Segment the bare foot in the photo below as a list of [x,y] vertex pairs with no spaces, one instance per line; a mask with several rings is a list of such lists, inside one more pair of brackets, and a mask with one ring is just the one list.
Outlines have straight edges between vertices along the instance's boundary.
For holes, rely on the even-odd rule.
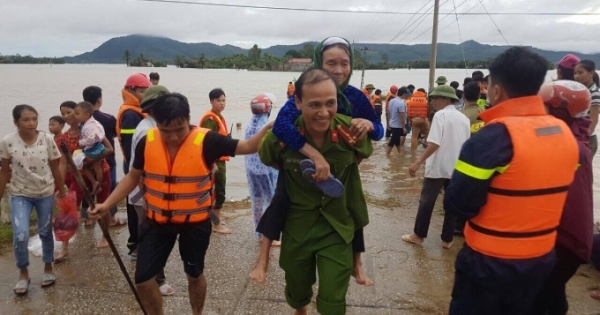
[[357,284],[367,286],[372,286],[375,284],[373,280],[369,278],[362,267],[362,265],[355,265],[352,272],[352,275],[355,279]]
[[411,243],[418,244],[422,244],[424,240],[425,239],[421,238],[415,234],[413,233],[414,234],[406,235],[402,236],[401,239],[406,242]]
[[62,250],[57,256],[56,258],[55,256],[54,262],[55,264],[65,262],[68,257],[69,254],[68,251],[66,251]]
[[268,264],[258,263],[257,264],[251,272],[250,271],[249,278],[252,280],[260,284],[262,284],[265,282],[267,274]]
[[308,313],[308,306],[304,306],[300,308],[295,310],[294,315],[307,315]]
[[98,243],[96,247],[99,248],[104,248],[109,246],[108,242],[107,241],[103,236],[102,238],[99,243]]
[[217,233],[224,234],[230,234],[232,233],[232,229],[226,227],[222,224],[217,224],[219,225],[213,225],[212,231]]

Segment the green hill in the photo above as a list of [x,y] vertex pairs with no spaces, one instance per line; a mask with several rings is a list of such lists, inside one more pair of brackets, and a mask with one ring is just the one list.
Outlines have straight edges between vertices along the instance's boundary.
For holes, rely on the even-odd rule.
[[[123,57],[125,50],[129,50],[132,59],[142,53],[148,59],[160,60],[172,63],[176,56],[183,56],[187,58],[195,58],[203,54],[209,58],[216,58],[238,54],[247,55],[249,50],[227,44],[222,46],[211,43],[185,43],[162,37],[142,35],[130,35],[110,39],[92,51],[77,56],[64,58],[66,63],[123,63]],[[356,43],[353,48],[367,47],[371,49],[367,51],[367,60],[371,63],[376,63],[386,58],[390,62],[395,63],[400,61],[429,60],[430,44],[410,45],[394,44]],[[495,57],[509,47],[488,45],[469,40],[462,44],[466,60],[482,60]],[[461,45],[456,44],[438,43],[438,62],[463,60]],[[571,51],[553,51],[531,48],[552,62],[556,62],[568,53],[575,53],[583,59],[591,59],[600,65],[600,53],[594,54],[583,54]],[[278,45],[262,49],[263,54],[267,53],[273,56],[282,57],[290,50],[301,51],[306,43],[316,47],[317,42],[307,42],[294,45]]]

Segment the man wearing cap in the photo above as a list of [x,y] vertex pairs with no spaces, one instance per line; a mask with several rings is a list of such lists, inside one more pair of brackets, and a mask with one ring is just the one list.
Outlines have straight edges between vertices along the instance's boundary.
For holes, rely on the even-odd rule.
[[371,96],[374,90],[375,90],[375,86],[372,84],[367,84],[365,88],[362,90],[366,97],[370,100],[371,100]]
[[[451,177],[463,143],[470,138],[470,123],[468,118],[456,109],[453,103],[458,100],[454,89],[450,86],[440,85],[430,93],[431,103],[436,111],[427,140],[428,147],[425,151],[409,169],[410,175],[414,177],[421,164],[425,162],[425,175],[413,234],[403,235],[402,240],[410,243],[421,244],[427,236],[432,213],[437,198],[442,188],[446,188]],[[442,241],[442,247],[447,249],[451,247],[453,239],[456,217],[445,211],[441,237]]]
[[[157,123],[153,115],[154,101],[160,96],[170,92],[167,88],[161,85],[153,85],[144,92],[144,97],[140,105],[142,112],[148,114],[137,126],[132,138],[131,161],[135,159],[135,150],[139,141],[145,136],[149,130],[157,127]],[[136,257],[137,251],[137,242],[142,233],[142,227],[147,217],[146,210],[143,199],[135,197],[141,190],[136,187],[129,195],[127,199],[128,205],[134,207],[138,218],[138,229],[131,235],[132,243],[132,257]],[[170,285],[166,283],[166,279],[163,268],[156,277],[160,292],[164,296],[168,296],[173,294],[174,290]],[[130,165],[132,168],[133,161]]]

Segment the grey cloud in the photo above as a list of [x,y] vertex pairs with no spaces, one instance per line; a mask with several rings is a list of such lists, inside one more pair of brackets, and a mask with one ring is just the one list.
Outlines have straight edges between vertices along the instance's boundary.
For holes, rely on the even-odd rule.
[[[0,53],[7,54],[19,53],[37,56],[53,56],[74,55],[73,51],[89,51],[112,37],[138,33],[164,36],[187,42],[213,42],[219,44],[253,43],[263,47],[279,44],[293,44],[308,40],[319,40],[331,34],[362,42],[388,43],[409,19],[408,15],[343,14],[310,12],[297,12],[144,2],[129,0],[0,0],[2,7],[0,14]],[[595,34],[600,34],[600,24],[558,23],[564,17],[550,16],[492,16],[510,44],[525,45],[548,49],[593,52],[600,51]],[[265,1],[252,1],[256,5],[286,6],[326,9],[386,10],[391,11],[414,12],[425,4],[425,0],[413,1],[376,0],[367,3],[363,0],[327,1],[316,2],[311,0],[283,1]],[[569,8],[564,0],[529,1],[519,0],[482,1],[489,12],[577,12],[587,8],[600,9],[596,1],[569,1]],[[471,39],[484,43],[502,45],[504,41],[488,16],[464,16],[459,21],[463,41]],[[414,38],[431,26],[432,17],[428,16],[414,31],[402,34],[393,43],[427,43],[432,35],[430,30],[419,37]],[[458,28],[455,23],[439,33],[439,42],[459,43]],[[441,12],[448,12],[465,0],[442,0]],[[477,4],[480,0],[469,0],[457,10],[463,12]],[[440,30],[455,20],[454,15],[449,15],[440,24]],[[471,12],[482,12],[481,7],[477,7]],[[228,3],[248,3],[232,0]]]

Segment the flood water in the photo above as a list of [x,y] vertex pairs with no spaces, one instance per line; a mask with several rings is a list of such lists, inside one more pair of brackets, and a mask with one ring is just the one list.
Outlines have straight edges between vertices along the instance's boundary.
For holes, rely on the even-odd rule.
[[[223,88],[227,95],[227,106],[223,114],[229,125],[233,124],[233,137],[240,138],[250,118],[249,102],[255,95],[266,92],[273,93],[277,98],[277,105],[273,111],[272,120],[284,103],[287,83],[301,75],[296,72],[253,72],[233,70],[209,70],[169,68],[128,68],[123,65],[0,65],[0,84],[3,92],[0,101],[0,110],[4,113],[0,127],[0,137],[15,130],[11,115],[12,108],[18,104],[28,104],[34,106],[40,113],[40,130],[47,130],[47,120],[54,115],[60,115],[59,106],[63,101],[72,100],[77,102],[82,100],[82,90],[88,85],[97,85],[103,89],[103,111],[116,115],[121,102],[121,90],[127,77],[132,73],[158,71],[161,77],[160,83],[172,91],[181,93],[188,97],[191,105],[192,122],[197,123],[202,114],[210,108],[208,94],[211,89],[218,87]],[[415,155],[406,149],[403,154],[393,153],[391,158],[386,158],[384,141],[375,144],[375,154],[361,165],[363,185],[368,195],[380,200],[392,203],[403,203],[400,197],[403,191],[409,190],[413,193],[421,190],[421,182],[408,176],[407,168],[413,163],[421,149]],[[371,83],[386,92],[391,84],[402,85],[414,84],[418,88],[428,88],[428,70],[401,70],[373,70],[365,72],[365,84]],[[228,163],[227,192],[228,201],[244,199],[248,196],[243,157],[235,157]],[[453,69],[438,69],[436,75],[446,75],[448,80],[462,82],[464,77],[470,75],[465,70]],[[360,71],[355,72],[350,84],[360,86]],[[594,173],[596,177],[600,175],[600,167],[596,161],[594,165]],[[600,220],[600,207],[595,203],[595,218]],[[593,188],[596,196],[600,191],[600,184],[596,181]],[[118,164],[122,159],[120,149],[116,148]],[[123,176],[120,164],[118,169],[119,179]],[[548,82],[555,72],[550,71],[547,77]],[[243,126],[240,130],[235,129],[238,122]]]

